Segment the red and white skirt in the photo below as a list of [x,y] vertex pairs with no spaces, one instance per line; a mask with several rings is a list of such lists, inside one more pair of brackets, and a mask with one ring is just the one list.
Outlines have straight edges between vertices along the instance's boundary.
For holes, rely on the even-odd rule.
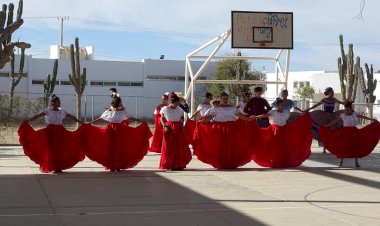
[[135,128],[128,126],[123,123],[110,123],[104,127],[98,127],[91,125],[86,125],[87,136],[86,143],[86,154],[88,158],[102,165],[107,169],[124,169],[131,168],[138,164],[144,157],[147,153],[149,148],[149,139],[152,135],[147,123],[145,122]]
[[255,127],[255,131],[252,137],[253,144],[252,145],[252,160],[259,165],[263,167],[277,168],[298,167],[310,156],[311,152],[312,135],[311,130],[312,122],[309,115],[307,114],[283,126],[271,125],[267,128],[259,128],[258,124]]
[[366,156],[370,154],[374,149],[379,142],[380,134],[380,123],[377,121],[375,121],[370,124],[360,129],[356,127],[345,127],[338,129],[334,131],[329,128],[325,127],[319,127],[319,133],[326,149],[333,154],[338,158],[361,158]]
[[252,122],[248,122],[241,120],[235,121],[198,124],[196,126],[193,148],[195,153],[200,161],[209,164],[218,169],[233,169],[244,165],[250,162],[252,153],[250,147],[251,143],[250,136],[252,132]]
[[167,121],[165,125],[169,127],[169,132],[164,132],[161,151],[161,156],[159,168],[162,169],[184,169],[191,159],[192,158],[191,153],[185,132],[181,125],[182,122],[171,122]]
[[160,114],[156,114],[154,115],[155,121],[155,127],[154,131],[150,148],[150,151],[153,152],[160,153],[161,151],[163,135],[163,129],[162,125],[160,121]]
[[28,123],[24,122],[20,126],[18,130],[19,139],[20,143],[23,147],[25,155],[29,157],[33,161],[40,166],[41,171],[46,172],[51,172],[57,170],[65,170],[73,167],[85,158],[84,147],[85,147],[84,140],[84,131],[82,126],[78,130],[72,131],[67,131],[63,125],[49,125],[45,128],[38,130],[34,130]]

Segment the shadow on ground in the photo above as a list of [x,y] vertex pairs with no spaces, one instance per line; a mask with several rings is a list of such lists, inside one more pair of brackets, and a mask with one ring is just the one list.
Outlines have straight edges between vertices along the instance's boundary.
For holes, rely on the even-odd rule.
[[266,225],[261,222],[236,211],[222,204],[218,201],[208,198],[159,175],[157,171],[128,170],[117,173],[105,172],[67,172],[58,175],[50,174],[22,175],[0,175],[0,190],[3,195],[0,196],[0,225],[22,225],[27,221],[31,225],[151,225],[255,225]]

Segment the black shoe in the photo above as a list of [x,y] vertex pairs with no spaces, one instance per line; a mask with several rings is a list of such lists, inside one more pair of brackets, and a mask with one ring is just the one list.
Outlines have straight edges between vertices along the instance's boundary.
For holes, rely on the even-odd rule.
[[61,170],[55,170],[54,173],[56,174],[63,173],[63,171]]

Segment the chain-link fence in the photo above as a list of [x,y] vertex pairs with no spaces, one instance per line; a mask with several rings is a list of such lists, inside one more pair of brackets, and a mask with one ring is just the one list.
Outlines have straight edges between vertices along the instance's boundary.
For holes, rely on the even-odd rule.
[[[18,139],[17,130],[22,121],[39,113],[45,108],[45,101],[43,93],[14,93],[12,104],[11,102],[9,93],[0,93],[0,145],[9,144],[19,144]],[[153,113],[155,106],[161,103],[161,97],[126,96],[121,96],[123,104],[131,117],[148,121],[152,126],[153,122]],[[82,120],[89,122],[99,117],[110,105],[111,101],[111,97],[106,95],[84,95],[82,98],[81,110]],[[72,94],[56,94],[60,97],[61,103],[61,107],[71,114],[76,116],[76,96]],[[40,118],[32,122],[33,128],[41,128],[45,126],[44,118]],[[296,101],[296,105],[301,109],[305,109],[316,103],[310,102]],[[355,104],[356,111],[361,114],[366,114],[366,104]],[[76,129],[76,123],[70,120],[65,119],[63,124],[69,129]],[[380,114],[380,105],[374,105],[374,117],[379,118]],[[196,102],[198,103],[202,101],[202,97],[199,97]],[[233,104],[236,100],[230,100]],[[274,100],[268,99],[270,103]],[[340,110],[344,107],[340,105]]]

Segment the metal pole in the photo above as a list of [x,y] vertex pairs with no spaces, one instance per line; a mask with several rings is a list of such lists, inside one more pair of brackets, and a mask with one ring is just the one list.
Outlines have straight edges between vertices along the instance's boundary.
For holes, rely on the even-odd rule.
[[[239,60],[237,61],[236,76],[236,81],[237,81],[241,80],[240,71],[241,64],[241,60]],[[236,105],[238,105],[240,100],[239,101],[240,97],[238,94],[238,92],[235,94],[237,94],[236,97]],[[241,56],[241,52],[239,51],[237,54],[237,56]],[[237,88],[235,86],[236,90],[236,91],[241,87]]]
[[285,89],[287,89],[288,79],[289,73],[290,57],[290,50],[287,50],[286,62],[285,71]]
[[191,114],[192,115],[193,115],[195,111],[195,98],[196,100],[195,82],[193,79],[191,82],[192,86],[191,87],[191,112],[190,110]]
[[138,118],[138,98],[136,95],[135,100],[135,109],[136,107],[135,112],[136,118]]
[[94,97],[92,94],[91,98],[92,106],[91,104],[92,118],[92,122],[94,119]]
[[61,23],[60,30],[60,46],[63,46],[63,24],[64,20],[68,20],[71,19],[67,16],[62,16],[64,17],[60,17],[56,18],[59,19]]
[[63,22],[64,18],[63,17],[59,18],[61,19],[61,33],[60,46],[63,46]]
[[84,108],[84,114],[85,118],[84,121],[87,122],[87,95],[83,96],[85,97],[84,100],[84,106],[85,110]]

